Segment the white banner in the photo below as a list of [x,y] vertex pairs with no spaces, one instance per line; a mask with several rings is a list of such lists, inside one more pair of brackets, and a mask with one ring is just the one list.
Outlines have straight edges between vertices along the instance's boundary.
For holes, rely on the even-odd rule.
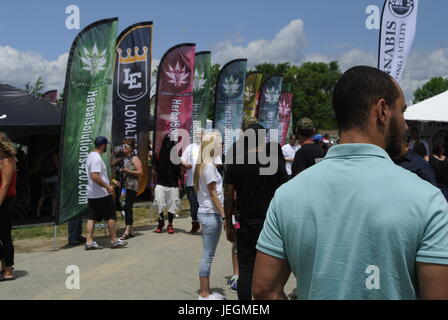
[[415,34],[418,8],[418,0],[386,0],[384,6],[382,14],[380,36],[378,68],[386,72],[399,82],[401,81],[403,74],[405,63],[413,43]]

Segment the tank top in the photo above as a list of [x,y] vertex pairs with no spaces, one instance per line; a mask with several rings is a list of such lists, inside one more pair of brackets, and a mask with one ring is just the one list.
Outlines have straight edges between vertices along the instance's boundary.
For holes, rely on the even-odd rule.
[[[139,181],[138,177],[131,175],[126,175],[124,184],[124,188],[127,190],[132,190],[138,192],[139,187],[138,182]],[[133,156],[132,154],[131,156],[124,159],[124,168],[126,168],[132,171],[136,171],[136,168],[132,160]]]
[[[16,196],[16,189],[17,173],[18,172],[14,171],[12,177],[10,185],[7,192],[6,197],[12,197]],[[0,169],[0,188],[2,185],[2,173]]]

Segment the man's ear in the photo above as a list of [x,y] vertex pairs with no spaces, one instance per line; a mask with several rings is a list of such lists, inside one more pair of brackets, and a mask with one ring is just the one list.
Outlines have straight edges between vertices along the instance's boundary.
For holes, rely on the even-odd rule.
[[390,110],[385,100],[380,98],[374,108],[376,115],[377,119],[381,124],[385,124],[390,116]]

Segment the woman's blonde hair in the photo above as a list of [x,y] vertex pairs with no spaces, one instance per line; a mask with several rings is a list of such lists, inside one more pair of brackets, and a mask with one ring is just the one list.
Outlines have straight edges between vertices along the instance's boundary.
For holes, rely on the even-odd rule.
[[196,164],[195,168],[194,177],[194,188],[197,192],[199,189],[199,179],[204,169],[205,165],[214,163],[214,158],[217,156],[216,151],[217,144],[221,144],[222,140],[220,134],[216,132],[207,132],[203,137],[201,143],[200,150]]
[[14,146],[8,137],[5,133],[0,131],[0,150],[4,152],[8,157],[14,157],[15,159],[16,151]]

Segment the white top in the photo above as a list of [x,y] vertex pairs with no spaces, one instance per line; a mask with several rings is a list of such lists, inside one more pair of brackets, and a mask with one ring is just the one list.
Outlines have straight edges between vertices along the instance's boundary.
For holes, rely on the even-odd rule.
[[[194,172],[200,150],[200,144],[193,143],[189,145],[188,145],[184,152],[183,153],[181,159],[185,162],[192,165],[192,168],[188,169],[187,171],[186,186],[188,187],[192,187],[194,183]],[[222,165],[222,160],[221,156],[218,156],[214,158],[214,164],[217,165]]]
[[[295,155],[295,153],[300,149],[300,145],[292,146],[288,143],[282,147],[282,153],[286,160],[286,158],[290,158],[294,159]],[[292,162],[285,161],[286,165],[286,170],[288,175],[291,175],[292,173]]]
[[97,152],[90,152],[86,160],[86,168],[88,177],[87,192],[87,198],[92,199],[102,198],[110,195],[109,194],[108,191],[104,188],[100,186],[91,179],[90,174],[93,173],[100,173],[100,177],[106,184],[110,184],[109,180],[106,166],[99,153]]
[[202,174],[200,175],[199,182],[199,189],[197,192],[197,198],[199,205],[198,213],[219,213],[215,207],[211,199],[208,189],[208,184],[216,181],[216,191],[222,205],[224,200],[223,195],[223,181],[221,176],[215,166],[210,164],[206,164],[203,168]]

